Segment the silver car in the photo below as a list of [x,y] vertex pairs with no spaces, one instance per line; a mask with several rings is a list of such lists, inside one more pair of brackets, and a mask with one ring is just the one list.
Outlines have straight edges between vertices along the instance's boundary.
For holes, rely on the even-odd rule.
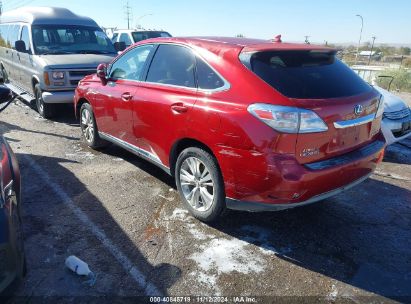
[[401,98],[382,88],[378,86],[374,85],[374,88],[378,90],[384,97],[384,110],[382,123],[381,128],[387,143],[389,145],[399,141],[403,140],[411,135],[411,111],[408,105]]
[[100,28],[95,21],[87,17],[79,16],[64,8],[37,7],[29,7],[6,12],[0,16],[0,74],[7,86],[15,92],[29,101],[35,100],[37,109],[41,116],[49,118],[55,114],[55,104],[72,103],[75,89],[80,79],[89,74],[95,73],[98,63],[109,62],[118,54],[111,41]]

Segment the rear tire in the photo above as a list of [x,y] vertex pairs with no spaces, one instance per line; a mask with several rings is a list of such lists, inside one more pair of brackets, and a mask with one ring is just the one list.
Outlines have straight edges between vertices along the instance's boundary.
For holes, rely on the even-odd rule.
[[177,188],[185,205],[194,217],[204,222],[210,222],[214,221],[221,216],[226,209],[224,183],[217,161],[210,153],[200,148],[192,147],[182,151],[178,157],[175,168],[175,176]]
[[38,112],[42,117],[47,119],[52,118],[55,114],[55,105],[45,103],[42,97],[42,92],[41,88],[39,84],[36,84],[35,87],[34,91],[36,100],[36,107]]
[[82,133],[82,137],[88,146],[94,149],[100,148],[106,146],[108,143],[104,140],[101,139],[98,133],[98,130],[93,111],[91,105],[85,102],[80,109],[80,125]]

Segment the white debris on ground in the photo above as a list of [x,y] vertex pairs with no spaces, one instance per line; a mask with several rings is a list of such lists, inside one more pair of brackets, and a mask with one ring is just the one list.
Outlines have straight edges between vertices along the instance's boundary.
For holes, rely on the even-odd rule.
[[[266,263],[266,256],[281,254],[286,254],[292,250],[288,248],[275,249],[270,243],[271,232],[267,229],[262,228],[258,226],[243,226],[240,230],[240,235],[245,235],[242,239],[227,236],[219,237],[212,233],[205,233],[210,227],[196,220],[190,216],[188,210],[179,209],[175,209],[172,215],[164,219],[167,221],[177,221],[182,222],[181,225],[185,226],[195,239],[202,241],[193,248],[194,252],[188,258],[197,264],[196,270],[189,275],[194,278],[200,283],[212,289],[214,293],[219,293],[217,281],[222,274],[238,273],[247,274],[256,274],[265,271]],[[260,244],[257,246],[252,244]]]
[[338,297],[338,293],[339,293],[337,288],[336,285],[333,284],[331,288],[331,290],[327,296],[326,295],[326,300],[329,301],[336,301],[337,297]]

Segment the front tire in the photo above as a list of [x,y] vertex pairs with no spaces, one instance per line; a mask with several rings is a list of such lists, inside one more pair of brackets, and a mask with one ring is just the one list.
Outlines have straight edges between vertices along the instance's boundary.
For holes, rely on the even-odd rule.
[[194,217],[204,222],[211,222],[216,220],[223,212],[226,209],[224,184],[222,176],[216,160],[211,154],[200,148],[192,147],[182,151],[178,157],[175,168],[175,173],[176,185],[185,205]]
[[45,103],[42,97],[42,92],[41,88],[39,84],[35,84],[35,91],[36,105],[38,113],[44,118],[48,119],[53,117],[55,114],[55,105]]
[[82,133],[82,137],[89,147],[95,149],[100,148],[107,145],[107,142],[101,139],[99,135],[96,123],[91,105],[85,102],[80,109],[80,125]]

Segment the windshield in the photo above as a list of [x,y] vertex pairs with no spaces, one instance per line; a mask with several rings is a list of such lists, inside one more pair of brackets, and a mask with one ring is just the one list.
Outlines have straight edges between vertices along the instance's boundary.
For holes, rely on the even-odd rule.
[[138,42],[144,40],[152,38],[165,37],[170,37],[172,36],[168,33],[163,31],[142,31],[138,32],[132,32],[132,34],[134,42]]
[[116,52],[112,43],[101,29],[97,27],[93,27],[65,25],[38,25],[32,27],[32,34],[35,53],[40,55],[55,54],[115,54]]
[[335,57],[333,53],[320,52],[316,51],[264,51],[266,52],[248,53],[244,53],[240,55],[240,60],[259,77],[285,96],[292,98],[303,99],[339,98],[357,95],[370,91],[372,88],[347,66]]

